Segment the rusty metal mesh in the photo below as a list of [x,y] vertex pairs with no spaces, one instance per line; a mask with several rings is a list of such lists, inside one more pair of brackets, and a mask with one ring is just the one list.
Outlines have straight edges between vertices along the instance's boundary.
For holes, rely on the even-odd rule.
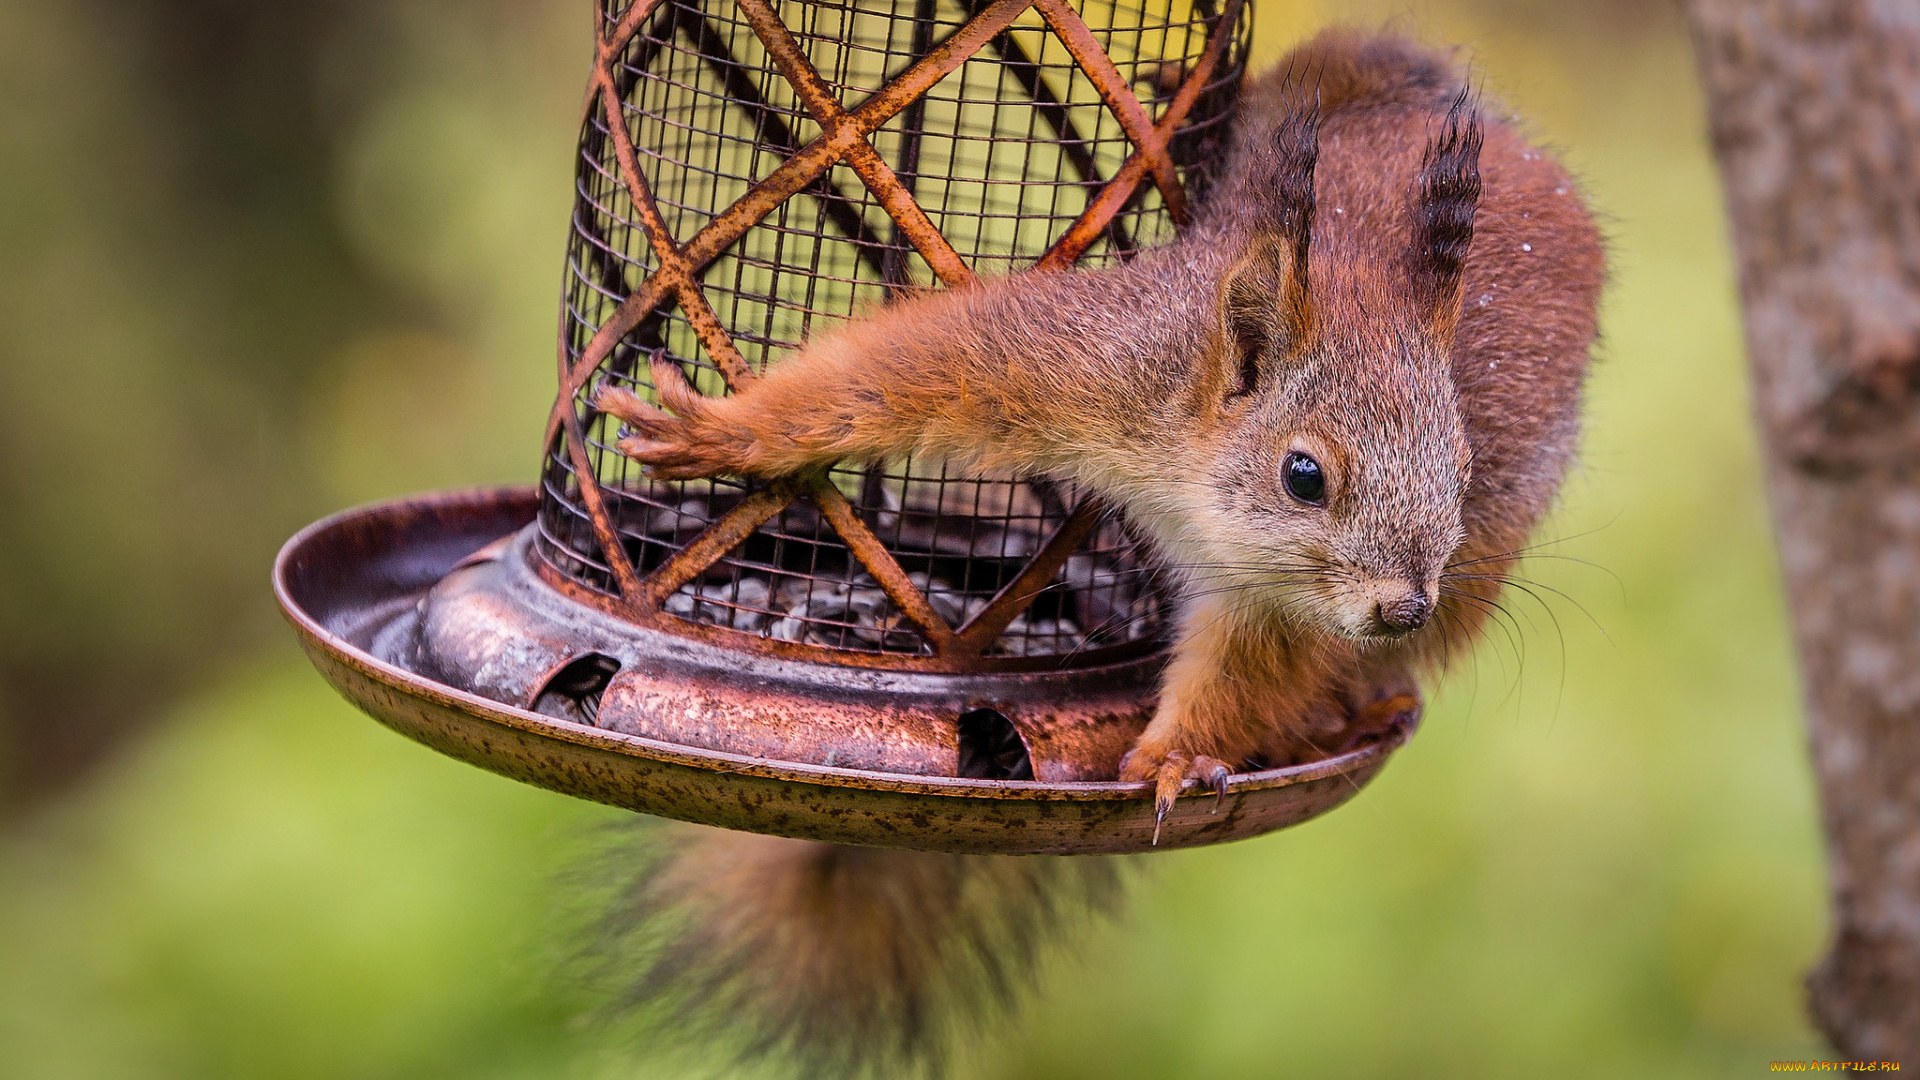
[[1223,129],[1246,49],[1242,0],[1156,0],[1075,7],[1062,0],[848,0],[611,0],[600,10],[595,68],[581,142],[561,333],[561,391],[549,423],[537,552],[549,581],[631,619],[735,646],[883,666],[960,670],[1094,661],[1153,646],[1167,606],[1145,550],[1120,520],[1071,485],[949,472],[939,461],[907,459],[833,471],[824,481],[661,483],[612,449],[619,426],[587,403],[601,380],[627,385],[651,401],[647,357],[663,351],[706,393],[726,393],[819,329],[899,293],[1032,266],[1118,259],[1168,236]]

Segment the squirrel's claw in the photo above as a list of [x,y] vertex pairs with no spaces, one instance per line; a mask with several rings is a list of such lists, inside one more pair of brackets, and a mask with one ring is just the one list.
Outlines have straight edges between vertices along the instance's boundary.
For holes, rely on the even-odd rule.
[[1228,780],[1232,770],[1224,762],[1202,755],[1196,755],[1188,770],[1188,776],[1212,788],[1216,796],[1214,805],[1209,813],[1217,813],[1223,804],[1228,788]]
[[1156,847],[1164,820],[1187,781],[1196,781],[1211,789],[1215,795],[1214,813],[1223,804],[1232,770],[1223,762],[1205,755],[1190,755],[1177,749],[1169,750],[1155,761],[1152,755],[1143,755],[1137,748],[1122,758],[1120,780],[1137,782],[1150,781],[1154,784],[1155,802],[1155,828],[1151,844]]
[[657,436],[670,433],[680,424],[677,418],[647,403],[631,391],[621,387],[602,383],[596,391],[592,399],[593,408],[614,417],[630,428],[650,436]]
[[662,354],[657,353],[650,359],[649,367],[653,383],[663,404],[680,416],[696,420],[705,418],[709,411],[709,399],[693,387],[678,364],[666,360]]
[[714,401],[693,388],[677,365],[656,356],[649,365],[658,397],[671,413],[648,403],[627,388],[602,383],[592,398],[593,407],[621,421],[624,428],[614,447],[618,452],[647,466],[652,475],[663,480],[689,480],[739,468],[737,448],[714,421]]
[[1177,750],[1169,752],[1156,771],[1155,782],[1155,829],[1151,844],[1156,846],[1164,818],[1171,809],[1185,781],[1188,762],[1186,755]]
[[617,418],[630,427],[653,438],[686,437],[691,427],[709,420],[712,401],[692,386],[678,365],[657,355],[648,362],[653,384],[661,402],[671,413],[648,403],[625,387],[603,382],[596,389],[592,399],[593,408]]
[[681,455],[682,448],[675,443],[654,441],[635,436],[628,436],[619,439],[614,446],[621,454],[647,464],[657,470],[663,467],[670,467],[670,463]]

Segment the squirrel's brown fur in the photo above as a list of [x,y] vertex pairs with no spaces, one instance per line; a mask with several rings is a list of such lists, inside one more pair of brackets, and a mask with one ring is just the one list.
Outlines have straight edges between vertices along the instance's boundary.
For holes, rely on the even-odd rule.
[[[1229,768],[1300,761],[1336,744],[1367,687],[1396,687],[1461,650],[1478,629],[1530,531],[1546,511],[1570,458],[1605,262],[1598,232],[1566,172],[1500,118],[1481,114],[1448,55],[1392,37],[1328,30],[1245,88],[1227,163],[1179,240],[1109,269],[1029,273],[912,299],[870,314],[812,342],[730,398],[700,397],[671,364],[654,366],[664,414],[623,389],[603,387],[595,402],[634,429],[619,447],[664,477],[788,473],[842,460],[924,453],[1007,472],[1069,476],[1102,493],[1154,538],[1183,588],[1183,616],[1155,718],[1123,767],[1123,778],[1156,780],[1164,803],[1192,776],[1220,784]],[[1291,496],[1280,474],[1293,453],[1320,463],[1325,505]]]

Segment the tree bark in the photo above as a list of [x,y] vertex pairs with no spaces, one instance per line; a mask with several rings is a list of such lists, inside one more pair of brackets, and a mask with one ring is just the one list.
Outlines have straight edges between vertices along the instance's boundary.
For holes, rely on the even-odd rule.
[[1920,1061],[1920,4],[1912,0],[1686,0],[1733,228],[1758,416],[1766,448],[1770,495],[1804,683],[1808,723],[1828,842],[1835,923],[1831,951],[1807,978],[1812,1016],[1847,1058]]

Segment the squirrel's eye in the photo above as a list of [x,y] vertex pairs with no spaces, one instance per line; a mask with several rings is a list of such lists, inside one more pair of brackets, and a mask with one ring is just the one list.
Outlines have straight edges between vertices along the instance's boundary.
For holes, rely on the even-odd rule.
[[1285,458],[1280,469],[1284,485],[1290,495],[1301,502],[1313,505],[1322,505],[1326,494],[1324,473],[1319,463],[1308,455],[1298,452],[1291,452]]

